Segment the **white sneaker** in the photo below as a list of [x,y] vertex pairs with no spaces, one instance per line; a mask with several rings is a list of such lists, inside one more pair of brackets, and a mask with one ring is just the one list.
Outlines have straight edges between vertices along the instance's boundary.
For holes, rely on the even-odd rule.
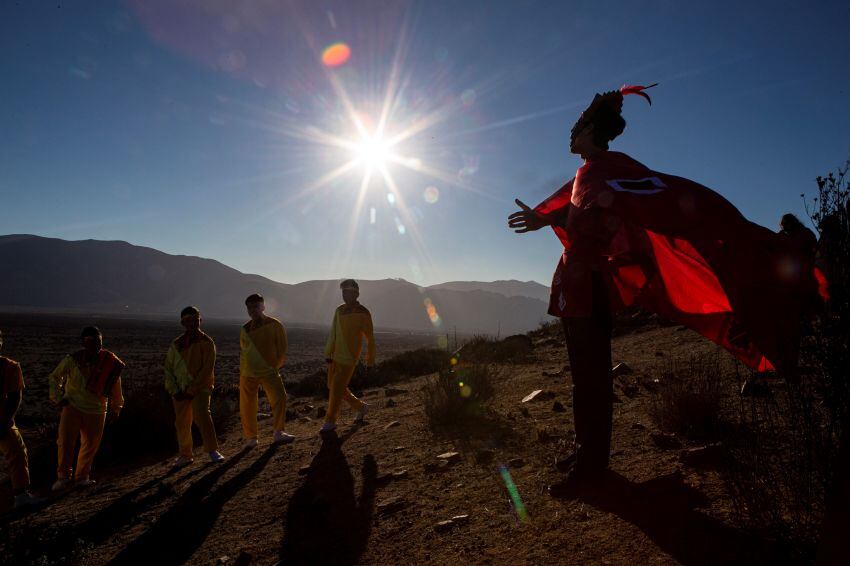
[[320,434],[323,433],[334,431],[337,427],[338,426],[334,423],[325,422],[321,428],[320,430]]
[[72,480],[69,478],[58,478],[51,487],[51,491],[56,492],[61,491],[71,486]]
[[295,441],[295,436],[291,434],[287,433],[283,431],[275,431],[274,436],[274,443],[277,444],[279,443],[284,444],[289,444]]
[[220,463],[225,461],[225,457],[218,451],[214,451],[209,453],[210,461],[213,463]]
[[362,408],[355,414],[354,423],[357,424],[361,424],[365,422],[365,416],[369,409],[369,404],[363,402]]
[[171,469],[176,471],[185,467],[193,463],[193,458],[189,458],[181,455],[176,458],[172,464]]
[[29,506],[39,505],[45,501],[43,498],[35,497],[29,491],[24,491],[14,497],[14,508],[17,509]]
[[257,438],[249,438],[245,440],[244,444],[244,448],[248,449],[252,449],[257,447],[258,446],[258,442]]
[[75,486],[83,488],[90,487],[96,484],[96,481],[89,478],[85,478],[78,480],[75,482]]

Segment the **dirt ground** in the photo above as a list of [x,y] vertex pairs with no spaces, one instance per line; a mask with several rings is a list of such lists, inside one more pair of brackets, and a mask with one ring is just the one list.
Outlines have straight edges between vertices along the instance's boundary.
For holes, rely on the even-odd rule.
[[[500,365],[491,415],[471,426],[434,433],[428,428],[422,408],[419,379],[363,393],[372,408],[366,426],[351,427],[351,414],[345,408],[338,440],[324,442],[316,435],[322,420],[314,418],[326,400],[294,399],[292,404],[300,416],[287,425],[298,440],[290,446],[271,446],[270,420],[261,421],[260,447],[243,452],[236,418],[221,436],[225,464],[205,464],[198,448],[196,465],[169,476],[166,462],[124,470],[97,470],[98,485],[55,498],[44,509],[26,514],[9,512],[3,516],[0,554],[21,563],[213,564],[217,563],[298,564],[565,564],[569,563],[662,564],[770,563],[779,559],[768,543],[748,535],[735,526],[731,504],[718,473],[682,464],[681,453],[690,444],[674,437],[662,447],[652,439],[657,430],[649,416],[651,396],[648,385],[663,359],[717,350],[713,345],[684,328],[655,326],[615,338],[614,363],[626,362],[634,372],[617,378],[611,475],[603,486],[568,499],[553,499],[546,488],[563,477],[552,464],[567,453],[572,439],[571,393],[565,349],[555,336],[537,338],[531,363]],[[510,476],[526,513],[513,504],[505,480]],[[448,464],[440,464],[439,454],[458,452]],[[520,403],[527,393],[544,390],[534,401]],[[57,335],[50,354],[64,352]],[[162,344],[173,333],[163,329]]]

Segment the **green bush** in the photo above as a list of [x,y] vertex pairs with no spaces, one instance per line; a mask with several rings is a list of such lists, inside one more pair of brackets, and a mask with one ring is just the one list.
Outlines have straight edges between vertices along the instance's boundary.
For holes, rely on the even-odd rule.
[[430,427],[437,427],[457,424],[483,414],[485,403],[493,397],[495,391],[492,367],[477,364],[464,367],[457,367],[453,370],[443,370],[435,377],[428,380],[421,389],[423,407]]

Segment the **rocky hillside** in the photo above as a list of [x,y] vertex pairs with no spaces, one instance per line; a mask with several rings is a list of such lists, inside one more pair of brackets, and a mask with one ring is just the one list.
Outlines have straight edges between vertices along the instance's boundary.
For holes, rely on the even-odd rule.
[[[650,417],[657,366],[667,358],[714,351],[714,346],[681,327],[648,326],[615,339],[615,363],[626,362],[616,379],[612,472],[603,489],[587,491],[572,499],[553,499],[546,488],[563,477],[552,464],[567,453],[573,435],[569,369],[557,329],[532,335],[535,350],[526,362],[493,366],[496,395],[486,416],[471,426],[434,432],[424,417],[419,380],[363,392],[372,409],[365,427],[350,427],[351,415],[345,410],[338,440],[323,442],[317,435],[325,399],[293,398],[290,429],[298,438],[292,446],[270,447],[271,422],[262,420],[260,447],[243,452],[237,421],[221,434],[227,461],[221,465],[206,464],[198,447],[196,465],[171,475],[165,462],[96,471],[98,486],[57,497],[37,512],[3,515],[0,554],[11,563],[154,564],[422,564],[700,563],[767,562],[776,557],[767,543],[734,527],[730,502],[717,471],[699,464],[700,445],[659,431]],[[521,400],[536,389],[542,391],[524,404]],[[511,481],[522,508],[511,499]]]

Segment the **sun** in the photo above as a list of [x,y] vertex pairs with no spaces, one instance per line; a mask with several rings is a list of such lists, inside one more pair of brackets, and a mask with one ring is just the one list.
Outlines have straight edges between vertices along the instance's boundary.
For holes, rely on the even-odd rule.
[[383,168],[392,157],[390,144],[379,135],[367,135],[362,137],[361,141],[355,145],[354,152],[357,158],[362,165],[369,169],[375,168],[379,169]]

